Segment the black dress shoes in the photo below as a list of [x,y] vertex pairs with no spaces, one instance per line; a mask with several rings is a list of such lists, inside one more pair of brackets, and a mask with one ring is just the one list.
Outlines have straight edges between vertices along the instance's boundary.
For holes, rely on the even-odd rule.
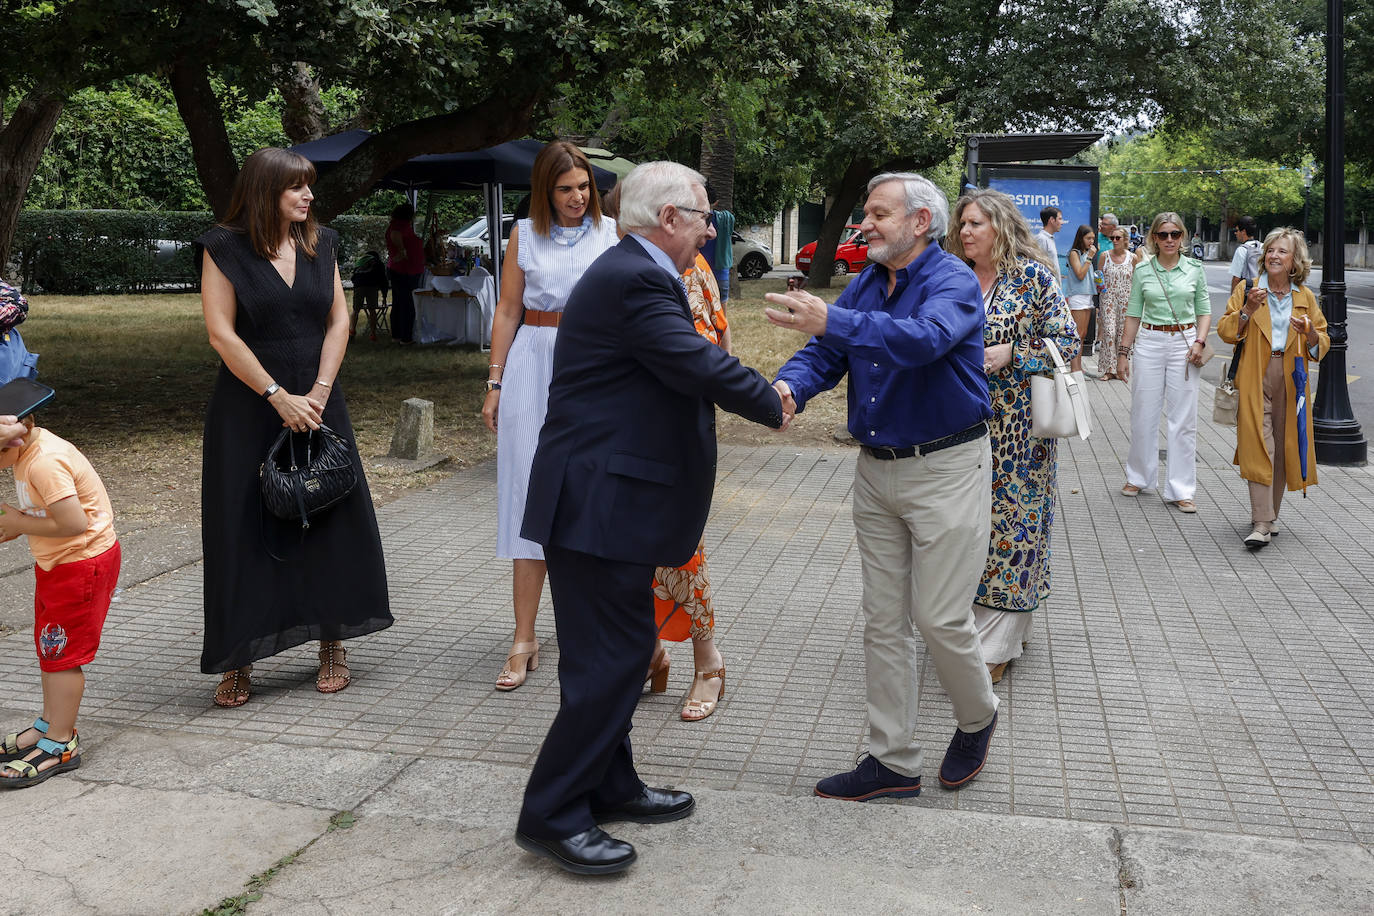
[[607,809],[593,809],[592,814],[598,823],[625,821],[640,823],[659,823],[677,820],[689,816],[694,810],[695,800],[689,793],[662,789],[650,788],[645,786],[640,794],[623,803]]
[[517,844],[528,852],[551,859],[560,867],[575,874],[592,875],[614,874],[625,870],[637,859],[636,851],[631,844],[615,839],[597,826],[586,831],[561,840],[548,840],[533,838],[517,830],[515,837]]

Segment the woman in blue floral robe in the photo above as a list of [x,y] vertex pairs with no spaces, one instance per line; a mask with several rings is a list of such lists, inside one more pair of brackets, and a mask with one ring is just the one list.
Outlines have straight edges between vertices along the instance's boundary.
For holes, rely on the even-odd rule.
[[993,416],[989,423],[993,461],[993,505],[987,562],[973,604],[984,655],[996,683],[1010,661],[1020,656],[1032,622],[1031,614],[1050,593],[1050,533],[1053,522],[1057,442],[1032,436],[1030,376],[1052,372],[1054,364],[1042,341],[1051,338],[1067,363],[1080,352],[1080,339],[1059,282],[1030,233],[1028,225],[1008,196],[992,189],[966,193],[956,204],[948,241],[950,251],[963,258],[978,276],[986,307],[985,358]]

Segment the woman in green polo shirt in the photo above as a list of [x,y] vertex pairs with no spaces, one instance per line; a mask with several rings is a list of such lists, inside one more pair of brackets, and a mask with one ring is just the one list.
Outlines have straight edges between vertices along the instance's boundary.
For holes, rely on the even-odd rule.
[[1122,495],[1132,497],[1158,484],[1157,436],[1161,414],[1165,414],[1168,464],[1162,497],[1185,513],[1196,513],[1196,441],[1198,394],[1203,350],[1212,318],[1202,262],[1180,256],[1187,243],[1183,220],[1176,212],[1162,212],[1154,218],[1146,243],[1151,256],[1135,270],[1117,364],[1117,377],[1132,382],[1131,443]]

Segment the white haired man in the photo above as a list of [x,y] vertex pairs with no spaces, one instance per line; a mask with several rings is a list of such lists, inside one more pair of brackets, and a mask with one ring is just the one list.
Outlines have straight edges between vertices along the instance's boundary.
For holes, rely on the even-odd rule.
[[696,332],[680,276],[713,233],[702,175],[672,162],[640,165],[622,182],[619,223],[628,235],[594,261],[572,292],[559,327],[547,411],[532,466],[522,536],[544,546],[558,635],[561,702],[530,777],[517,827],[517,844],[575,874],[607,874],[622,871],[636,859],[634,847],[607,834],[597,824],[610,821],[663,822],[689,816],[696,805],[690,793],[648,788],[635,772],[628,735],[656,638],[652,584],[654,567],[683,565],[696,551],[707,518],[715,477],[715,405],[777,429],[791,413],[763,377]]
[[868,754],[855,769],[820,780],[816,795],[859,801],[919,795],[923,750],[915,738],[919,699],[916,630],[922,635],[959,725],[939,769],[940,784],[957,789],[976,777],[986,761],[998,709],[974,623],[972,602],[985,561],[991,509],[991,455],[986,422],[992,415],[984,368],[984,306],[977,279],[968,266],[939,246],[948,222],[948,204],[939,189],[919,175],[887,172],[870,181],[862,226],[872,264],[830,305],[803,290],[766,296],[783,309],[766,309],[769,321],[813,336],[780,370],[775,384],[794,399],[794,412],[848,375],[849,430],[861,446],[855,470],[853,516],[862,567],[869,736]]

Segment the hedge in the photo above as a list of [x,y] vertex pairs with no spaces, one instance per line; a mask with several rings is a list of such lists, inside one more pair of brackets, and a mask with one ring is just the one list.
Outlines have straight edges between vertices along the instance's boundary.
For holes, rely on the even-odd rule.
[[[23,291],[72,294],[129,293],[196,288],[199,282],[191,242],[215,222],[211,212],[152,212],[109,210],[22,210],[12,251]],[[384,216],[338,216],[329,225],[341,234],[341,264],[346,278],[355,255],[369,249],[384,250],[383,238],[388,221]]]

